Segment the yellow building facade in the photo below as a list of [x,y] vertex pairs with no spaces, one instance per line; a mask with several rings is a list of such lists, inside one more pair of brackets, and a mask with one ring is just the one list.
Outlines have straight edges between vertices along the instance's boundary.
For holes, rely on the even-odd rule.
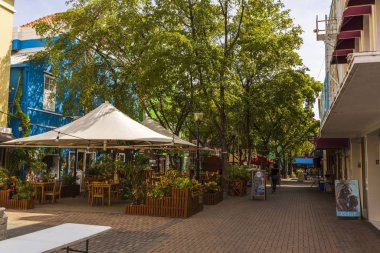
[[10,129],[7,129],[7,115],[3,113],[8,111],[9,82],[11,53],[12,41],[13,15],[15,11],[14,8],[14,0],[0,0],[0,18],[1,22],[0,29],[0,112],[0,133],[8,133]]

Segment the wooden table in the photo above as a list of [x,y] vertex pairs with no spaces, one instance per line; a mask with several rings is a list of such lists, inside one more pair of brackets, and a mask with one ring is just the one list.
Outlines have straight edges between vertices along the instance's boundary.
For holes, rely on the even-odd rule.
[[54,183],[52,182],[32,182],[32,184],[36,189],[38,195],[38,188],[41,188],[41,197],[39,199],[39,204],[44,203],[44,193],[45,185]]
[[[108,206],[112,205],[111,204],[111,191],[112,187],[115,187],[119,185],[118,183],[95,183],[97,186],[102,187],[105,191],[105,188],[108,192]],[[104,195],[104,190],[103,193]]]
[[[3,253],[21,253],[20,252],[37,253],[45,252],[55,250],[61,250],[64,246],[67,252],[81,252],[88,253],[88,249],[89,239],[100,233],[104,232],[112,228],[108,226],[102,226],[79,224],[68,223],[24,235],[1,241],[0,242],[0,252]],[[86,250],[84,251],[72,249],[67,245],[86,240]]]

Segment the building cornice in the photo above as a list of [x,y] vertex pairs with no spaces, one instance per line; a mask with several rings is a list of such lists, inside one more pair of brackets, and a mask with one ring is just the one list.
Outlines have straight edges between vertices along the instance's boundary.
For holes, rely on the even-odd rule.
[[4,8],[5,9],[13,14],[16,12],[14,8],[14,6],[13,6],[10,4],[9,4],[2,0],[0,0],[0,7]]

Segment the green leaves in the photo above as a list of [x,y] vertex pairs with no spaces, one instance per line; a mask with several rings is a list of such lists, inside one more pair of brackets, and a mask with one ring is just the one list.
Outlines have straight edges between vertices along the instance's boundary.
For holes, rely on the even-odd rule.
[[176,134],[183,133],[194,139],[196,129],[191,113],[201,111],[205,113],[205,119],[201,126],[201,140],[227,151],[232,142],[232,136],[237,134],[242,149],[263,149],[269,152],[276,150],[279,144],[285,149],[296,145],[316,128],[312,117],[312,106],[320,89],[320,84],[308,76],[297,51],[302,43],[300,27],[295,24],[280,2],[273,0],[122,0],[71,0],[72,8],[65,13],[57,16],[53,25],[45,23],[36,26],[39,33],[48,38],[47,57],[53,64],[53,71],[57,78],[58,94],[68,115],[88,111],[101,101],[107,100],[136,119],[143,111]]

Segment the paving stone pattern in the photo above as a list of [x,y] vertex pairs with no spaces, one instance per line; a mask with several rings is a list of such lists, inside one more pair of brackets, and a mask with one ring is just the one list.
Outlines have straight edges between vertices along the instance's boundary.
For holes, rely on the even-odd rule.
[[[380,252],[380,232],[367,222],[359,220],[343,220],[335,218],[335,202],[332,194],[324,193],[315,188],[295,182],[285,181],[275,194],[268,193],[268,199],[264,201],[253,201],[246,197],[228,197],[222,202],[215,206],[205,206],[203,211],[187,219],[178,219],[124,215],[119,213],[102,213],[85,210],[81,211],[38,209],[32,211],[51,215],[32,216],[27,218],[41,223],[14,229],[8,231],[8,237],[21,235],[59,224],[69,222],[112,226],[113,230],[92,239],[90,243],[90,252],[108,253],[113,252],[230,252],[238,253],[243,252],[295,252],[306,253],[311,252],[373,253]],[[73,246],[79,249],[84,249],[84,242]]]

